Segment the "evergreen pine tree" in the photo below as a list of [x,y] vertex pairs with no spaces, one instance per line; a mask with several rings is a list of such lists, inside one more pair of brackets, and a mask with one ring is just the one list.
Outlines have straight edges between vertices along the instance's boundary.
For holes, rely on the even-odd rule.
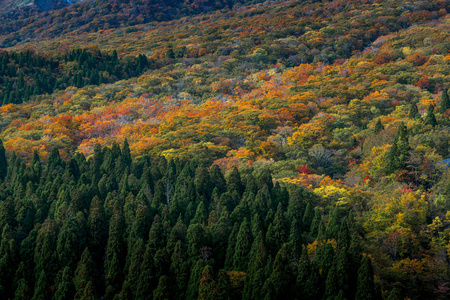
[[273,266],[272,274],[270,276],[270,280],[273,286],[275,297],[277,299],[292,299],[294,296],[293,286],[294,288],[293,280],[293,276],[292,271],[290,267],[289,261],[286,244],[284,244],[278,252],[275,259]]
[[225,300],[232,299],[231,296],[231,291],[232,287],[230,282],[230,278],[225,270],[221,270],[218,272],[217,281],[217,290],[216,299],[219,300]]
[[144,256],[145,249],[143,240],[140,238],[138,238],[133,247],[132,250],[128,272],[127,279],[128,284],[130,285],[132,297],[136,299],[136,292],[138,288],[139,279],[143,271],[142,267],[142,263]]
[[213,277],[213,271],[211,266],[207,265],[206,265],[203,270],[202,272],[202,276],[200,280],[199,285],[198,299],[203,300],[213,300],[217,299],[217,284]]
[[[30,292],[31,294],[31,288],[30,290],[29,284],[26,279],[23,278],[19,280],[16,285],[17,285],[14,296],[14,300],[30,299],[31,297]],[[63,298],[58,298],[54,297],[57,299],[61,299]]]
[[225,192],[226,190],[226,181],[223,174],[222,173],[219,166],[215,164],[211,167],[210,172],[210,181],[212,185],[212,187],[217,188],[219,195]]
[[168,276],[164,275],[159,278],[159,282],[157,287],[153,292],[153,299],[156,300],[166,300],[171,299],[170,286],[169,280]]
[[420,112],[419,114],[418,108],[416,102],[412,102],[410,107],[409,116],[408,114],[409,119],[420,119],[421,117]]
[[340,217],[339,208],[336,206],[333,210],[326,228],[326,234],[327,238],[332,239],[337,239],[338,237],[340,226]]
[[229,191],[237,191],[239,195],[243,195],[242,194],[244,190],[244,187],[242,183],[240,174],[237,168],[235,167],[234,166],[227,177],[227,186]]
[[315,212],[313,206],[309,203],[307,203],[302,219],[302,227],[303,231],[309,232],[310,230],[311,222],[312,224],[315,214]]
[[238,223],[235,223],[231,232],[228,239],[227,249],[226,251],[225,268],[229,270],[232,270],[234,266],[234,254],[236,246],[237,237],[240,227]]
[[48,278],[46,273],[43,269],[39,275],[38,279],[35,285],[34,291],[34,295],[32,299],[33,300],[42,300],[51,299],[51,286],[49,278]]
[[300,257],[302,250],[302,236],[300,231],[300,227],[297,221],[294,219],[291,224],[290,229],[290,231],[287,245],[290,259],[297,262]]
[[205,266],[205,264],[203,260],[197,260],[193,265],[191,272],[186,295],[186,299],[198,299],[199,286],[201,277],[202,277],[202,273]]
[[311,274],[311,263],[308,256],[306,247],[304,245],[302,251],[302,252],[298,265],[297,275],[296,282],[296,288],[297,294],[301,294],[306,295],[307,293],[306,287],[306,283],[309,278]]
[[375,299],[374,277],[372,264],[371,260],[368,256],[364,256],[361,261],[361,266],[358,271],[358,276],[356,296],[355,299],[358,300],[370,300]]
[[201,253],[200,250],[205,246],[206,242],[206,236],[204,228],[199,224],[192,224],[188,227],[187,234],[187,252],[189,259],[194,261],[198,259],[199,258]]
[[[315,207],[314,210],[314,216],[311,223],[310,228],[310,236],[315,237],[317,236],[320,224],[322,221],[322,215],[319,207]],[[305,213],[306,215],[306,212]]]
[[96,288],[94,282],[96,283],[98,281],[99,275],[95,264],[87,247],[82,255],[80,260],[75,271],[73,280],[75,288],[76,293],[76,297],[80,298],[85,296],[86,292],[89,291],[89,295],[96,296],[97,294]]
[[376,124],[374,128],[374,132],[377,133],[382,132],[380,131],[384,130],[384,126],[382,124],[380,119],[378,119]]
[[5,149],[1,140],[0,141],[0,181],[3,181],[5,178],[7,173],[8,163],[7,165],[7,160],[5,152]]
[[155,268],[154,263],[154,258],[153,260],[154,253],[147,244],[142,262],[141,269],[141,273],[138,279],[137,286],[135,293],[137,299],[144,299],[153,293],[156,288],[158,284],[158,279]]
[[437,125],[437,121],[434,112],[434,105],[430,104],[427,110],[426,116],[424,122],[428,125],[432,125],[433,127]]
[[249,262],[248,255],[250,251],[252,244],[252,236],[249,222],[245,218],[240,227],[236,240],[236,244],[234,253],[233,258],[233,270],[240,271],[247,271],[248,264]]
[[398,170],[402,170],[406,168],[406,162],[410,155],[410,149],[406,125],[402,121],[398,128],[397,136],[396,136],[394,141],[388,153],[387,168],[388,173],[392,173]]
[[440,107],[439,113],[445,113],[448,108],[449,110],[450,106],[450,99],[448,95],[448,90],[446,87],[442,92]]
[[61,281],[56,288],[55,295],[55,299],[60,300],[68,299],[72,299],[74,297],[75,293],[75,289],[73,281],[73,276],[69,267],[66,266],[63,271]]
[[269,252],[272,252],[273,254],[277,253],[279,248],[283,243],[287,242],[288,233],[286,220],[281,203],[278,206],[276,214],[274,219],[272,223],[269,227],[267,231],[266,238],[266,242]]
[[338,283],[338,279],[336,267],[336,266],[335,262],[329,271],[325,282],[325,291],[324,295],[325,299],[334,299],[334,297],[338,295],[340,288]]

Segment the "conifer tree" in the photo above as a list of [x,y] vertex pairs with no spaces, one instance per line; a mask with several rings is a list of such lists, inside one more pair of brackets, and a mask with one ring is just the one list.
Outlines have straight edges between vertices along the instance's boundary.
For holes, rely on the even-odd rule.
[[124,235],[124,221],[122,212],[117,208],[110,221],[109,234],[106,251],[105,272],[105,281],[107,288],[109,294],[113,296],[120,291],[121,285],[123,278],[123,271],[126,247],[125,248]]
[[143,240],[140,238],[138,238],[134,245],[132,249],[131,257],[129,258],[130,262],[127,277],[128,284],[130,285],[132,297],[136,299],[136,293],[138,286],[140,277],[143,271],[142,266],[141,266],[144,256],[145,249]]
[[289,236],[287,246],[289,253],[290,259],[297,262],[300,257],[302,250],[302,236],[300,231],[300,227],[297,221],[294,219],[291,224]]
[[310,230],[311,222],[312,224],[315,214],[315,212],[313,206],[309,203],[307,203],[302,219],[302,227],[303,231],[309,232]]
[[211,167],[210,172],[210,181],[213,187],[217,188],[219,195],[225,192],[226,190],[226,181],[223,174],[222,173],[219,166],[215,164]]
[[89,295],[96,296],[97,294],[96,287],[96,283],[99,277],[97,269],[95,264],[87,247],[86,248],[83,253],[75,271],[73,280],[75,288],[77,298],[84,297],[89,290]]
[[231,299],[231,291],[232,287],[230,281],[230,279],[225,270],[221,270],[218,272],[217,281],[217,290],[216,299],[221,300],[226,300]]
[[227,182],[228,190],[231,191],[237,191],[239,195],[243,195],[242,194],[244,190],[244,187],[242,183],[240,174],[237,168],[235,167],[234,166],[227,177]]
[[[317,236],[320,224],[322,221],[322,215],[319,207],[315,207],[314,210],[314,216],[311,223],[310,228],[310,234],[312,237],[316,237]],[[306,212],[305,213],[306,215]]]
[[40,273],[34,289],[34,294],[32,300],[42,300],[51,299],[51,282],[48,277],[45,271],[43,269]]
[[337,239],[338,237],[340,226],[340,217],[339,208],[336,206],[333,210],[330,219],[326,228],[326,234],[327,238],[332,239]]
[[325,287],[324,298],[327,299],[333,299],[339,292],[340,288],[338,284],[338,279],[336,267],[336,266],[335,262],[329,271],[325,282]]
[[189,278],[188,267],[185,256],[185,250],[182,245],[181,241],[178,241],[175,246],[174,250],[172,254],[171,259],[170,271],[173,275],[175,279],[175,287],[177,294],[181,296],[184,295],[186,286]]
[[153,299],[156,300],[164,300],[171,299],[171,295],[170,291],[169,280],[168,276],[164,275],[159,278],[159,282],[157,287],[153,292]]
[[361,261],[361,266],[358,271],[358,276],[356,296],[355,299],[358,300],[368,300],[375,299],[374,278],[373,270],[371,260],[368,256],[364,256]]
[[236,240],[236,244],[234,253],[233,258],[233,270],[240,271],[246,271],[248,266],[248,255],[250,251],[252,244],[252,236],[249,222],[245,219],[241,224]]
[[318,265],[314,260],[312,263],[311,261],[311,270],[309,274],[309,277],[306,282],[303,290],[305,293],[307,299],[320,299],[323,292],[323,289],[320,276],[320,269]]
[[287,210],[287,218],[290,220],[295,219],[299,222],[299,226],[302,221],[302,217],[304,213],[305,207],[305,205],[302,199],[301,190],[298,188],[294,188],[289,195],[289,200]]
[[141,269],[141,273],[138,279],[136,291],[135,291],[137,299],[144,299],[153,293],[153,290],[155,290],[158,284],[158,279],[155,268],[154,263],[154,258],[153,260],[154,253],[147,244],[142,262]]
[[335,253],[334,249],[331,243],[330,244],[329,242],[322,246],[322,250],[323,249],[321,254],[318,258],[318,260],[317,260],[322,271],[321,272],[322,276],[325,278],[327,277],[328,273],[331,268],[333,264]]
[[213,300],[217,299],[217,284],[213,277],[213,271],[211,267],[212,266],[206,265],[203,270],[202,272],[202,276],[200,280],[199,285],[198,299],[205,300]]
[[60,300],[68,299],[72,299],[74,297],[75,293],[75,289],[73,281],[73,276],[69,267],[66,266],[63,271],[61,281],[56,288],[55,295],[55,299]]
[[378,119],[376,124],[374,128],[374,132],[377,133],[382,132],[380,131],[384,130],[384,126],[382,124],[380,119]]
[[5,149],[1,140],[0,141],[0,181],[3,181],[5,178],[7,173],[8,163],[7,165],[7,160],[5,152]]
[[446,87],[442,92],[440,107],[439,113],[445,113],[448,108],[449,110],[450,106],[450,99],[448,95],[448,90]]
[[101,249],[105,249],[106,246],[108,230],[106,222],[106,217],[104,213],[104,209],[102,204],[98,196],[94,196],[93,200],[92,200],[87,223],[88,223],[89,240],[90,248],[94,250],[92,254],[96,262],[100,261],[104,253],[102,253]]
[[339,253],[337,253],[337,257],[335,261],[336,268],[335,269],[336,274],[337,278],[338,287],[350,298],[350,296],[348,292],[348,287],[352,284],[349,280],[349,275],[351,272],[352,265],[351,267],[346,247],[344,247],[339,250]]
[[338,249],[340,249],[344,247],[348,248],[350,245],[351,239],[349,230],[348,225],[348,218],[346,217],[344,217],[340,227],[337,241],[337,245]]
[[270,225],[267,231],[266,238],[266,243],[269,251],[271,251],[275,255],[279,248],[283,243],[287,242],[288,233],[287,228],[287,224],[281,203],[278,206],[273,222]]
[[433,126],[433,127],[437,125],[437,121],[434,112],[434,105],[430,104],[427,110],[425,120],[424,119],[425,124]]
[[412,102],[410,107],[409,116],[408,114],[409,119],[420,119],[421,117],[420,112],[419,114],[418,108],[416,102]]
[[203,201],[202,201],[198,204],[195,215],[191,222],[193,224],[198,224],[206,226],[208,218],[208,214],[207,210]]
[[201,253],[200,252],[201,248],[205,246],[206,242],[206,237],[204,228],[199,224],[192,224],[188,227],[187,234],[187,252],[189,259],[193,260],[194,261],[199,258]]
[[235,223],[231,232],[228,239],[228,243],[226,252],[225,267],[226,269],[231,270],[233,269],[234,259],[234,254],[236,246],[237,237],[240,227],[238,223]]
[[286,244],[284,244],[278,252],[275,259],[272,272],[270,279],[274,289],[275,297],[278,299],[292,299],[294,295],[293,290],[293,275],[290,268],[289,261]]
[[302,252],[298,265],[297,275],[296,282],[296,288],[297,294],[301,294],[306,295],[307,293],[306,287],[306,283],[309,278],[311,274],[311,263],[308,256],[306,247],[304,245],[302,251]]
[[199,286],[201,277],[202,277],[202,273],[205,266],[205,264],[203,260],[197,260],[193,265],[191,272],[189,281],[186,294],[186,298],[189,299],[198,299]]
[[[31,297],[31,291],[29,285],[29,284],[26,279],[22,278],[17,282],[17,285],[14,296],[14,300],[30,299]],[[55,299],[64,299],[62,298],[57,298],[55,295]],[[4,291],[5,290],[1,291],[4,292]],[[68,298],[63,298],[66,299]]]
[[410,155],[409,151],[410,151],[407,129],[403,122],[401,122],[398,128],[397,136],[396,136],[392,146],[389,150],[388,154],[387,167],[388,173],[392,173],[398,170],[402,170],[406,168],[406,162]]

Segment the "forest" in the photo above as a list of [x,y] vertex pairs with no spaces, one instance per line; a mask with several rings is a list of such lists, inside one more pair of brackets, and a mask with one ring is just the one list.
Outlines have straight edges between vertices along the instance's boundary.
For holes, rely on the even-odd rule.
[[36,151],[28,165],[16,156],[6,159],[4,147],[0,144],[1,208],[0,223],[3,228],[0,247],[1,293],[7,299],[99,299],[100,295],[106,299],[195,299],[293,299],[301,295],[309,299],[327,298],[338,299],[375,299],[374,275],[371,258],[362,251],[359,230],[350,210],[335,208],[331,214],[328,226],[324,226],[323,213],[316,203],[317,197],[299,186],[274,184],[269,170],[241,169],[233,168],[224,176],[218,164],[209,167],[196,160],[185,161],[146,157],[133,161],[126,139],[121,149],[116,143],[110,148],[97,146],[93,156],[87,160],[81,153],[64,162],[55,148],[43,165]]
[[[0,54],[0,218],[2,233],[0,240],[0,293],[10,299],[372,299],[449,299],[450,295],[450,5],[449,1],[304,1],[201,3],[189,10],[162,8],[159,20],[143,1],[95,1],[78,3],[60,10],[38,13],[27,7],[0,16]],[[190,4],[173,1],[179,8]],[[101,25],[94,15],[108,21]]]

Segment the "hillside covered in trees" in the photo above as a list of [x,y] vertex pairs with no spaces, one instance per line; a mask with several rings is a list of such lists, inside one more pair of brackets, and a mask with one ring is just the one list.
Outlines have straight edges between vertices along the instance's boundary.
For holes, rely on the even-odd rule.
[[[80,153],[65,163],[55,148],[43,166],[36,151],[28,166],[16,156],[5,161],[4,148],[0,146],[2,212],[0,222],[3,229],[0,248],[1,289],[3,297],[18,299],[97,299],[102,295],[111,300],[119,294],[121,299],[227,299],[236,298],[255,299],[294,298],[301,293],[311,299],[339,295],[340,299],[351,298],[367,299],[375,294],[373,269],[370,258],[362,252],[358,231],[351,210],[334,208],[328,227],[324,225],[320,208],[314,207],[314,195],[295,185],[282,186],[273,184],[269,170],[231,169],[226,178],[217,164],[209,168],[195,160],[188,161],[145,157],[133,161],[126,140],[121,150],[115,143],[111,148],[96,147],[94,156],[88,160]],[[314,241],[311,247],[305,245]]]
[[[199,3],[190,10],[157,10],[172,14],[155,18],[143,1],[88,1],[39,15],[2,15],[0,33],[0,56],[0,219],[2,231],[0,242],[1,294],[10,299],[278,299],[446,299],[450,297],[450,43],[450,3],[446,1],[298,1],[226,3]],[[89,6],[98,3],[96,11]]]

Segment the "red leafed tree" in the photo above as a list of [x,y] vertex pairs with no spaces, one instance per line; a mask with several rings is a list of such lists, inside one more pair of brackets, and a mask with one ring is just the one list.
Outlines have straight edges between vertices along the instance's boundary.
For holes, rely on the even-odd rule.
[[301,174],[310,174],[311,172],[311,170],[307,167],[305,166],[307,165],[302,165],[304,166],[298,166],[298,167],[297,171]]

